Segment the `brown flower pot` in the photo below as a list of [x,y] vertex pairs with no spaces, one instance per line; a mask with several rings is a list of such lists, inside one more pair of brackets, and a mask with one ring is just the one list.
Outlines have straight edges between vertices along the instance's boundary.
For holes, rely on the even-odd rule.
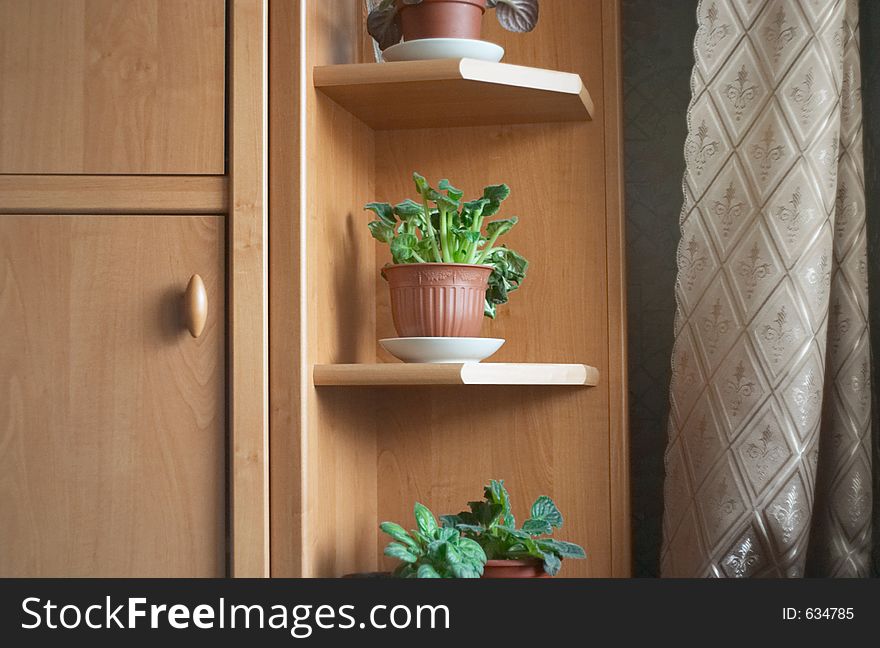
[[420,4],[410,5],[402,4],[399,12],[404,40],[408,41],[426,38],[451,38],[480,39],[482,17],[486,7],[486,0],[422,0]]
[[478,337],[482,326],[485,295],[492,266],[481,265],[434,263],[393,264],[384,268],[382,273],[389,283],[393,321],[399,337]]
[[537,559],[526,559],[524,560],[488,560],[484,568],[482,578],[496,579],[501,578],[551,578],[544,570],[542,562]]

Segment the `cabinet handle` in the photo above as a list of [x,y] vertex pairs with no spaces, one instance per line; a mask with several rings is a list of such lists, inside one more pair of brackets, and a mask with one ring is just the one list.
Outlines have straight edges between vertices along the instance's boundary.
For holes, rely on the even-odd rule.
[[201,277],[197,273],[190,278],[186,289],[184,299],[185,318],[186,326],[193,338],[198,338],[204,330],[207,317],[208,305],[208,300],[205,285]]

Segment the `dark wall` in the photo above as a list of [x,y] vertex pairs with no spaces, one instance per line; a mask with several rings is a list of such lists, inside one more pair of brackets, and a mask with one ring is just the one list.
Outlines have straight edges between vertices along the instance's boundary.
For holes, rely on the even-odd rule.
[[875,0],[860,0],[860,29],[863,79],[862,92],[864,121],[863,125],[868,251],[870,318],[873,362],[874,496],[873,536],[874,540],[874,575],[880,574],[880,433],[880,382],[877,370],[880,366],[880,159],[880,66],[880,3]]
[[675,261],[679,235],[678,222],[682,204],[683,148],[687,132],[686,112],[690,97],[690,74],[694,62],[692,46],[696,29],[696,0],[623,0],[624,120],[625,195],[627,224],[628,321],[632,504],[634,541],[635,576],[659,576],[659,553],[661,541],[662,501],[671,350],[673,341]]
[[[668,388],[673,337],[675,262],[679,233],[678,222],[682,201],[681,184],[684,167],[683,147],[686,136],[686,112],[689,101],[697,0],[623,0],[625,183],[627,229],[629,372],[632,498],[635,576],[659,576],[659,554],[662,537],[663,466],[668,408]],[[874,366],[880,368],[880,157],[880,1],[860,0],[862,53],[865,163],[870,270],[871,318]],[[875,499],[880,504],[880,480],[878,383],[875,379]],[[880,570],[880,506],[875,506],[875,571]]]

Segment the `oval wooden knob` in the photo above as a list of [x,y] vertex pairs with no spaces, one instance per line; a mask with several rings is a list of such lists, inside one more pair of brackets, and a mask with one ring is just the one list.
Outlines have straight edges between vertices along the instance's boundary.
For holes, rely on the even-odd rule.
[[208,308],[208,301],[205,285],[201,277],[197,273],[190,278],[185,292],[184,299],[184,315],[187,327],[190,333],[194,338],[198,338],[203,331],[206,323]]

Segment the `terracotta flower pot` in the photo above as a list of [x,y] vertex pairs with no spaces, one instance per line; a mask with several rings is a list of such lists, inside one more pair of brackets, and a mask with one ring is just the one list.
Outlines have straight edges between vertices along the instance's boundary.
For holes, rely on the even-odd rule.
[[399,337],[478,337],[482,326],[485,295],[492,266],[481,265],[434,263],[388,265],[381,272],[389,283],[393,321]]
[[550,576],[545,572],[541,561],[536,559],[527,559],[523,560],[488,560],[485,566],[482,578],[488,578],[492,579],[503,578],[549,578]]
[[480,39],[482,17],[486,7],[486,0],[422,0],[420,4],[410,5],[403,4],[399,13],[403,35],[405,41],[427,38],[451,38]]

